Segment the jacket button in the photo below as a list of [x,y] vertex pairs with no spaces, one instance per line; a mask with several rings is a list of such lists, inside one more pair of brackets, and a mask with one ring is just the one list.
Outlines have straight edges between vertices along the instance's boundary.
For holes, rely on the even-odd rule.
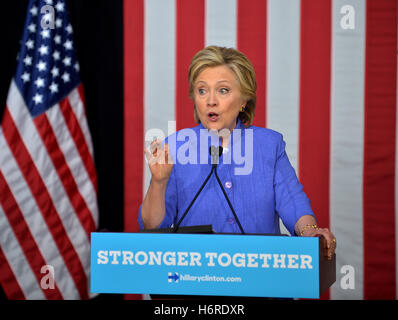
[[227,222],[230,224],[234,224],[235,223],[235,219],[233,218],[228,218]]
[[232,182],[231,181],[227,181],[225,184],[225,187],[228,189],[232,188]]

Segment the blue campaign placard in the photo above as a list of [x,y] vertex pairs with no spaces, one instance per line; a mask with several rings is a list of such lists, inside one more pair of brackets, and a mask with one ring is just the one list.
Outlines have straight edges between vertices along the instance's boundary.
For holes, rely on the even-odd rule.
[[181,234],[124,233],[91,233],[91,291],[97,293],[119,293],[197,295],[272,297],[319,298],[319,239],[306,237],[269,236],[253,235]]

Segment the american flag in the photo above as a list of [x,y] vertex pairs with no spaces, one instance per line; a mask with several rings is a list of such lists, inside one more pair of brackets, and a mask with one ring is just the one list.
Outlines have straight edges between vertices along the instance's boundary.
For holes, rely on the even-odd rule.
[[398,212],[396,204],[398,199],[397,122],[397,0],[124,0],[124,9],[125,149],[125,231],[137,230],[137,211],[149,182],[150,175],[143,157],[144,140],[149,144],[154,135],[160,139],[177,129],[195,126],[193,119],[193,104],[188,95],[188,66],[194,54],[209,44],[237,48],[247,55],[254,65],[258,83],[256,113],[253,124],[282,132],[287,145],[287,153],[311,202],[320,226],[330,228],[337,238],[337,281],[325,297],[333,299],[396,299],[398,295]]
[[8,299],[86,299],[90,297],[90,232],[95,231],[98,225],[97,190],[97,179],[93,156],[93,149],[85,112],[83,89],[79,76],[79,66],[76,56],[73,39],[73,32],[63,0],[48,1],[30,0],[15,74],[11,81],[5,109],[0,129],[0,280]]

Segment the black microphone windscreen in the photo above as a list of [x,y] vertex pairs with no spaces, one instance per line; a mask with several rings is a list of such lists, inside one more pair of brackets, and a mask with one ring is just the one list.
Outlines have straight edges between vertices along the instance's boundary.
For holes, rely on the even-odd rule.
[[223,151],[223,147],[221,146],[210,146],[209,149],[209,154],[212,156],[216,156],[218,153],[218,157],[220,157],[222,155]]
[[219,157],[222,155],[223,149],[221,146],[210,146],[209,151],[211,158],[211,164],[214,165],[218,164],[219,160]]

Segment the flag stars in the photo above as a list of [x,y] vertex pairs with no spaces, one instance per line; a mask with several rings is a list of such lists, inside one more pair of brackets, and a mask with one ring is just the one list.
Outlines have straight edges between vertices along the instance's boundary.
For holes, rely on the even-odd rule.
[[46,64],[45,62],[40,60],[38,64],[36,66],[40,73],[41,72],[46,70]]
[[32,39],[28,39],[25,44],[26,45],[28,49],[33,49],[34,47],[34,41]]
[[57,2],[56,6],[55,4],[56,11],[62,12],[63,10],[64,12],[64,3],[60,2]]
[[54,82],[53,81],[49,87],[49,89],[53,94],[58,92],[58,85]]
[[72,34],[73,30],[71,25],[70,22],[66,28],[65,28],[68,33],[71,34]]
[[41,95],[37,93],[32,97],[32,98],[36,105],[43,102],[43,95]]
[[31,58],[28,54],[23,60],[23,61],[25,65],[25,66],[29,66],[32,65],[32,56]]
[[51,71],[51,73],[54,79],[55,78],[58,76],[59,76],[59,70],[58,68],[54,66]]
[[45,29],[40,32],[40,33],[43,39],[51,38],[50,37],[50,29]]
[[71,64],[71,58],[67,56],[61,61],[64,63],[65,67],[70,66]]
[[36,82],[34,82],[37,88],[38,89],[42,87],[44,87],[44,79],[39,77],[34,81]]
[[24,90],[25,99],[29,99],[31,105],[38,109],[42,107],[49,107],[61,97],[64,91],[69,90],[69,87],[79,81],[78,74],[80,70],[80,66],[75,55],[75,46],[72,38],[73,34],[73,29],[72,25],[63,14],[66,12],[66,6],[63,0],[41,0],[42,5],[47,4],[53,6],[55,12],[54,21],[55,30],[42,28],[40,26],[40,18],[46,19],[47,15],[42,16],[41,9],[41,5],[36,4],[32,7],[28,9],[29,19],[26,25],[26,38],[20,42],[22,47],[23,54],[19,54],[19,60],[20,68],[15,78],[24,88],[30,90]]
[[42,44],[38,50],[39,51],[41,55],[47,55],[48,53],[48,46],[43,45]]
[[62,19],[58,18],[57,18],[55,21],[56,28],[61,28],[62,26],[62,22],[63,24]]
[[31,12],[32,16],[36,16],[38,13],[38,8],[36,6],[32,6],[31,10],[30,8],[30,14]]
[[69,82],[70,81],[70,77],[69,73],[65,72],[64,72],[61,78],[62,78],[65,83]]
[[68,40],[64,43],[64,46],[67,51],[68,50],[72,50],[73,46],[73,45],[72,41]]
[[60,59],[60,55],[59,51],[55,50],[53,53],[53,55],[52,55],[54,60],[56,61]]
[[54,40],[54,41],[56,44],[60,44],[61,42],[61,36],[59,35],[55,35]]
[[22,81],[25,83],[30,81],[30,74],[25,71],[21,76]]
[[28,32],[35,33],[36,31],[36,25],[33,23],[32,23],[26,28],[30,31]]

